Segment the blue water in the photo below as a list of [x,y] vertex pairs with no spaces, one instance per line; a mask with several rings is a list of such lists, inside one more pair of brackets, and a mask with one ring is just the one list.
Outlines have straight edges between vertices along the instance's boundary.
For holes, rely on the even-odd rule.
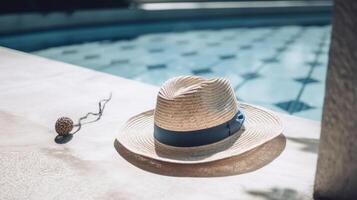
[[284,26],[280,27],[241,28],[217,30],[209,30],[147,34],[131,40],[108,41],[101,41],[56,47],[33,52],[38,55],[82,66],[88,68],[151,84],[159,86],[166,80],[172,77],[180,75],[196,75],[208,77],[225,77],[230,80],[239,100],[259,105],[277,111],[316,120],[321,120],[325,82],[330,33],[330,26]]

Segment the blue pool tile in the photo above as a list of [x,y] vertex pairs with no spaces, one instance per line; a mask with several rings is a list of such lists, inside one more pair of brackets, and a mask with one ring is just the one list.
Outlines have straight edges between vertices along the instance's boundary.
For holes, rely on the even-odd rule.
[[160,48],[155,48],[147,50],[151,53],[160,53],[164,51],[164,49]]
[[166,65],[171,62],[172,62],[175,57],[173,56],[165,56],[166,54],[163,55],[159,54],[152,54],[148,55],[142,55],[139,60],[135,58],[132,58],[132,60],[135,60],[140,63],[144,65],[144,64],[149,65],[157,65],[166,64]]
[[166,63],[167,67],[167,70],[175,71],[176,70],[185,71],[191,73],[191,69],[193,69],[192,65],[191,64],[193,63],[189,63],[186,58],[186,60],[182,59],[175,59],[171,62]]
[[229,80],[232,87],[234,88],[239,84],[245,80],[243,79],[239,76],[235,74],[223,74],[218,76],[221,77],[225,78]]
[[202,69],[198,69],[192,70],[192,73],[195,75],[201,75],[205,74],[212,73],[212,70],[209,68],[200,68]]
[[261,75],[260,74],[255,72],[250,72],[252,73],[245,73],[241,75],[242,78],[246,80],[251,80],[256,79],[261,77]]
[[[92,42],[51,48],[34,52],[39,55],[70,63],[159,86],[165,80],[174,76],[194,74],[207,77],[224,77],[230,80],[232,85],[237,91],[238,98],[259,105],[281,112],[295,112],[294,115],[318,119],[322,104],[321,98],[326,75],[328,52],[330,42],[329,38],[330,26],[283,26],[281,27],[268,27],[238,28],[215,30],[206,30],[149,34],[142,35],[134,39],[124,40],[112,40]],[[302,86],[304,85],[301,96],[297,98]],[[312,66],[313,72],[309,73]],[[299,102],[290,103],[295,100]],[[292,107],[285,107],[292,104]]]
[[285,43],[285,46],[288,46],[294,43],[296,41],[294,39],[290,39],[286,41],[285,41],[284,45]]
[[84,59],[90,60],[88,59],[96,59],[100,57],[100,55],[96,54],[92,54],[90,55],[86,55],[85,54]]
[[120,47],[122,50],[131,50],[135,49],[136,46],[134,45],[124,45]]
[[297,78],[294,80],[303,84],[308,84],[315,83],[319,82],[319,81],[309,77],[304,77],[306,78]]
[[306,62],[306,66],[313,67],[322,67],[323,65],[323,64],[319,62],[314,60],[315,61],[310,61]]
[[247,50],[252,49],[252,45],[243,45],[239,47],[241,50]]
[[318,121],[320,121],[322,116],[322,108],[313,108],[308,110],[307,110],[296,113],[293,114],[296,116],[297,116],[310,119]]
[[273,58],[280,59],[276,57],[276,53],[274,50],[274,49],[262,47],[263,48],[254,47],[256,48],[254,48],[250,50],[242,51],[237,53],[240,59],[246,56],[247,55],[253,59],[256,59],[262,62],[267,61],[268,64],[269,62],[268,58],[269,59],[275,59]]
[[315,60],[316,56],[307,49],[306,46],[302,45],[295,45],[297,46],[290,47],[284,52],[279,56],[280,60],[280,63],[284,64],[303,65],[307,62],[311,62]]
[[263,107],[263,108],[278,112],[284,113],[286,114],[290,114],[287,111],[271,103],[268,103],[260,101],[252,101],[248,102],[248,103]]
[[67,54],[74,54],[78,52],[78,50],[74,49],[66,49],[68,50],[64,50],[63,49],[62,54],[66,55]]
[[327,58],[328,55],[328,51],[329,51],[330,44],[327,44],[321,47],[322,49],[323,56],[324,54]]
[[160,42],[164,40],[165,40],[165,38],[161,36],[157,36],[150,39],[151,42]]
[[289,47],[285,45],[283,46],[278,47],[277,46],[276,51],[280,53],[286,51],[288,48]]
[[86,66],[88,68],[95,69],[95,70],[99,69],[103,66],[110,65],[111,61],[111,60],[103,58],[104,57],[97,57],[99,58],[86,59],[78,60],[74,60],[70,61],[70,63],[75,64],[82,66]]
[[207,33],[200,33],[196,35],[198,36],[196,37],[201,38],[205,38],[209,37]]
[[225,36],[221,39],[231,41],[235,39],[236,39],[237,36],[235,35],[227,35],[229,36]]
[[261,78],[252,80],[247,82],[236,91],[245,100],[249,102],[252,101],[260,101],[273,104],[280,102],[288,101],[295,98],[299,92],[302,85],[292,80],[282,79],[271,79],[264,77]]
[[306,86],[302,94],[300,99],[305,102],[315,107],[322,107],[324,99],[325,89],[325,85],[320,83],[316,84],[311,84]]
[[185,45],[190,43],[190,41],[188,40],[178,40],[176,43],[180,45]]
[[147,66],[143,66],[135,65],[136,66],[128,65],[121,65],[119,66],[116,65],[112,66],[101,68],[100,71],[115,75],[127,78],[131,78],[131,79],[141,74],[144,74],[149,72],[146,67]]
[[270,39],[270,38],[260,43],[255,43],[254,46],[256,48],[264,48],[268,53],[268,49],[270,51],[274,51],[276,48],[285,46],[288,47],[290,46],[286,46],[284,42],[281,41],[281,39],[274,39],[276,38]]
[[315,67],[311,75],[311,78],[313,78],[317,80],[319,80],[319,81],[324,83],[326,79],[327,73],[327,67],[317,67],[316,69]]
[[262,42],[267,38],[265,37],[258,37],[260,38],[256,38],[252,40],[253,43],[257,43]]
[[147,65],[148,70],[151,70],[164,69],[167,67],[166,64],[156,64],[154,65]]
[[290,64],[292,65],[285,64],[287,65],[282,65],[278,63],[274,63],[265,65],[264,66],[260,72],[262,74],[266,77],[274,79],[289,79],[293,81],[294,81],[295,78],[304,77],[308,75],[310,68],[308,67],[304,67],[304,65],[298,65]]
[[226,55],[236,55],[237,53],[237,49],[235,45],[234,46],[226,44],[219,47],[211,48],[203,48],[205,49],[199,48],[201,53],[206,53],[206,54],[223,56]]
[[222,60],[232,59],[236,58],[236,55],[232,54],[228,54],[230,55],[222,55],[218,57]]
[[326,67],[328,63],[328,52],[324,52],[322,55],[321,53],[317,59],[317,62],[321,63],[321,66]]
[[259,62],[242,60],[238,59],[229,59],[227,60],[223,60],[217,63],[211,67],[212,71],[217,74],[234,74],[242,78],[243,79],[240,75],[242,74],[254,72],[257,68],[259,66]]
[[207,46],[211,47],[215,47],[220,45],[222,43],[218,42],[211,42],[207,43]]
[[322,54],[322,49],[320,48],[316,49],[318,50],[313,50],[313,52],[315,55],[319,55]]
[[110,61],[112,62],[111,63],[112,65],[117,64],[126,64],[130,62],[130,60],[128,59],[114,59]]
[[132,79],[150,84],[152,84],[158,86],[162,85],[165,81],[176,76],[184,75],[188,75],[186,73],[174,72],[167,70],[152,70],[145,73],[141,73],[132,78]]
[[302,101],[297,100],[293,99],[295,100],[292,100],[280,102],[275,103],[275,105],[279,107],[287,112],[292,114],[295,113],[302,111],[308,110],[313,108],[314,107]]
[[276,57],[271,57],[269,58],[265,58],[261,60],[265,63],[275,63],[279,62],[279,59]]
[[210,55],[204,54],[199,54],[199,55],[191,57],[186,61],[190,64],[187,65],[192,69],[194,69],[208,67],[212,66],[219,61],[217,56],[214,57]]
[[[46,49],[33,52],[32,53],[37,55],[40,56],[48,58],[56,59],[57,60],[63,60],[64,55],[62,54],[63,50],[62,48],[50,48]],[[57,59],[56,58],[57,56]]]
[[170,36],[169,33],[154,33],[152,34],[147,34],[139,36],[135,41],[141,44],[160,43],[163,42],[167,39],[166,38]]
[[198,54],[198,52],[196,51],[188,51],[190,52],[185,52],[180,55],[184,56],[194,56]]

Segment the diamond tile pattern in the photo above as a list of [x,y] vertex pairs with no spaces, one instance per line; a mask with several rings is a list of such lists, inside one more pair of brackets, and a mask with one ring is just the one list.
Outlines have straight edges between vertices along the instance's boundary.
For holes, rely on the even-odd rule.
[[280,61],[275,57],[271,57],[273,58],[267,58],[262,60],[263,62],[268,63],[275,63]]
[[222,60],[231,59],[233,59],[237,57],[234,55],[224,55],[220,56],[221,61]]
[[319,82],[319,81],[309,77],[305,78],[299,78],[295,79],[295,81],[305,84],[307,84]]
[[181,44],[181,45],[185,44],[189,44],[190,42],[187,40],[180,40],[176,42],[178,43],[176,44]]
[[292,114],[292,113],[296,113],[302,111],[312,109],[313,107],[303,102],[295,100],[291,100],[289,101],[277,103],[275,105],[288,112]]
[[61,53],[64,54],[72,54],[77,53],[77,50],[73,49],[67,49],[69,50],[65,50]]
[[241,50],[245,50],[252,49],[252,46],[250,45],[244,45],[240,47]]
[[100,57],[100,55],[94,54],[92,55],[88,55],[84,56],[84,59],[95,59]]
[[130,62],[130,60],[128,59],[120,59],[118,60],[111,60],[111,64],[113,65],[114,64],[126,64]]
[[261,27],[249,28],[243,27],[214,30],[194,30],[183,32],[173,32],[146,34],[132,39],[120,40],[114,40],[110,37],[106,40],[75,44],[44,49],[32,53],[45,57],[82,66],[88,68],[159,86],[169,78],[180,75],[198,75],[208,77],[224,77],[229,79],[238,97],[246,101],[281,112],[285,112],[302,117],[319,120],[321,116],[326,76],[327,54],[330,42],[330,26],[283,26],[279,27]]
[[193,56],[198,54],[197,51],[190,51],[192,52],[188,52],[182,53],[182,56]]
[[166,68],[166,65],[164,64],[158,64],[154,65],[148,65],[147,67],[149,70],[162,69]]
[[252,72],[254,73],[248,73],[240,75],[244,78],[244,79],[249,80],[255,79],[260,77],[261,76],[257,73]]
[[212,43],[207,43],[207,46],[213,47],[218,46],[221,44],[218,42],[210,42]]
[[135,48],[135,46],[133,45],[124,45],[126,46],[122,46],[121,49],[124,50],[131,50]]
[[202,68],[204,69],[200,69],[192,70],[192,73],[195,75],[201,75],[209,73],[212,73],[212,70],[209,68]]
[[152,53],[160,53],[164,51],[164,49],[158,48],[156,49],[149,49],[149,52]]

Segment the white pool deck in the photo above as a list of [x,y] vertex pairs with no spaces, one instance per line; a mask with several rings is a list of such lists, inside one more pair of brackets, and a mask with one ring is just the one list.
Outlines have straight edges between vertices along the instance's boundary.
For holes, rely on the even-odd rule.
[[[114,139],[123,123],[131,116],[154,107],[158,87],[156,87],[79,67],[0,47],[0,199],[116,199],[206,199],[240,199],[244,200],[255,199],[288,199],[292,200],[312,199],[313,184],[317,158],[316,152],[320,129],[319,122],[283,114],[279,114],[283,121],[285,128],[284,134],[287,138],[286,149],[273,162],[256,171],[240,175],[216,178],[178,178],[153,174],[135,167],[119,156],[114,147]],[[75,120],[89,111],[97,111],[97,101],[106,97],[111,91],[114,97],[108,104],[101,120],[95,123],[88,124],[67,144],[56,144],[54,126],[56,119],[61,116],[68,116]]]

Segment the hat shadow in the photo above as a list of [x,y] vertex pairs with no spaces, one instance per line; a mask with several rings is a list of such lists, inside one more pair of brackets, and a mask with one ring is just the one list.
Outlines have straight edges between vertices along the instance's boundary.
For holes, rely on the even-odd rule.
[[118,153],[129,162],[139,168],[149,172],[161,175],[180,177],[217,177],[237,175],[255,171],[267,165],[277,158],[283,151],[286,145],[286,137],[281,133],[280,135],[269,141],[251,150],[239,155],[215,161],[202,163],[190,164],[172,163],[158,160],[140,155],[134,154],[128,150],[117,140],[115,140],[114,145]]

